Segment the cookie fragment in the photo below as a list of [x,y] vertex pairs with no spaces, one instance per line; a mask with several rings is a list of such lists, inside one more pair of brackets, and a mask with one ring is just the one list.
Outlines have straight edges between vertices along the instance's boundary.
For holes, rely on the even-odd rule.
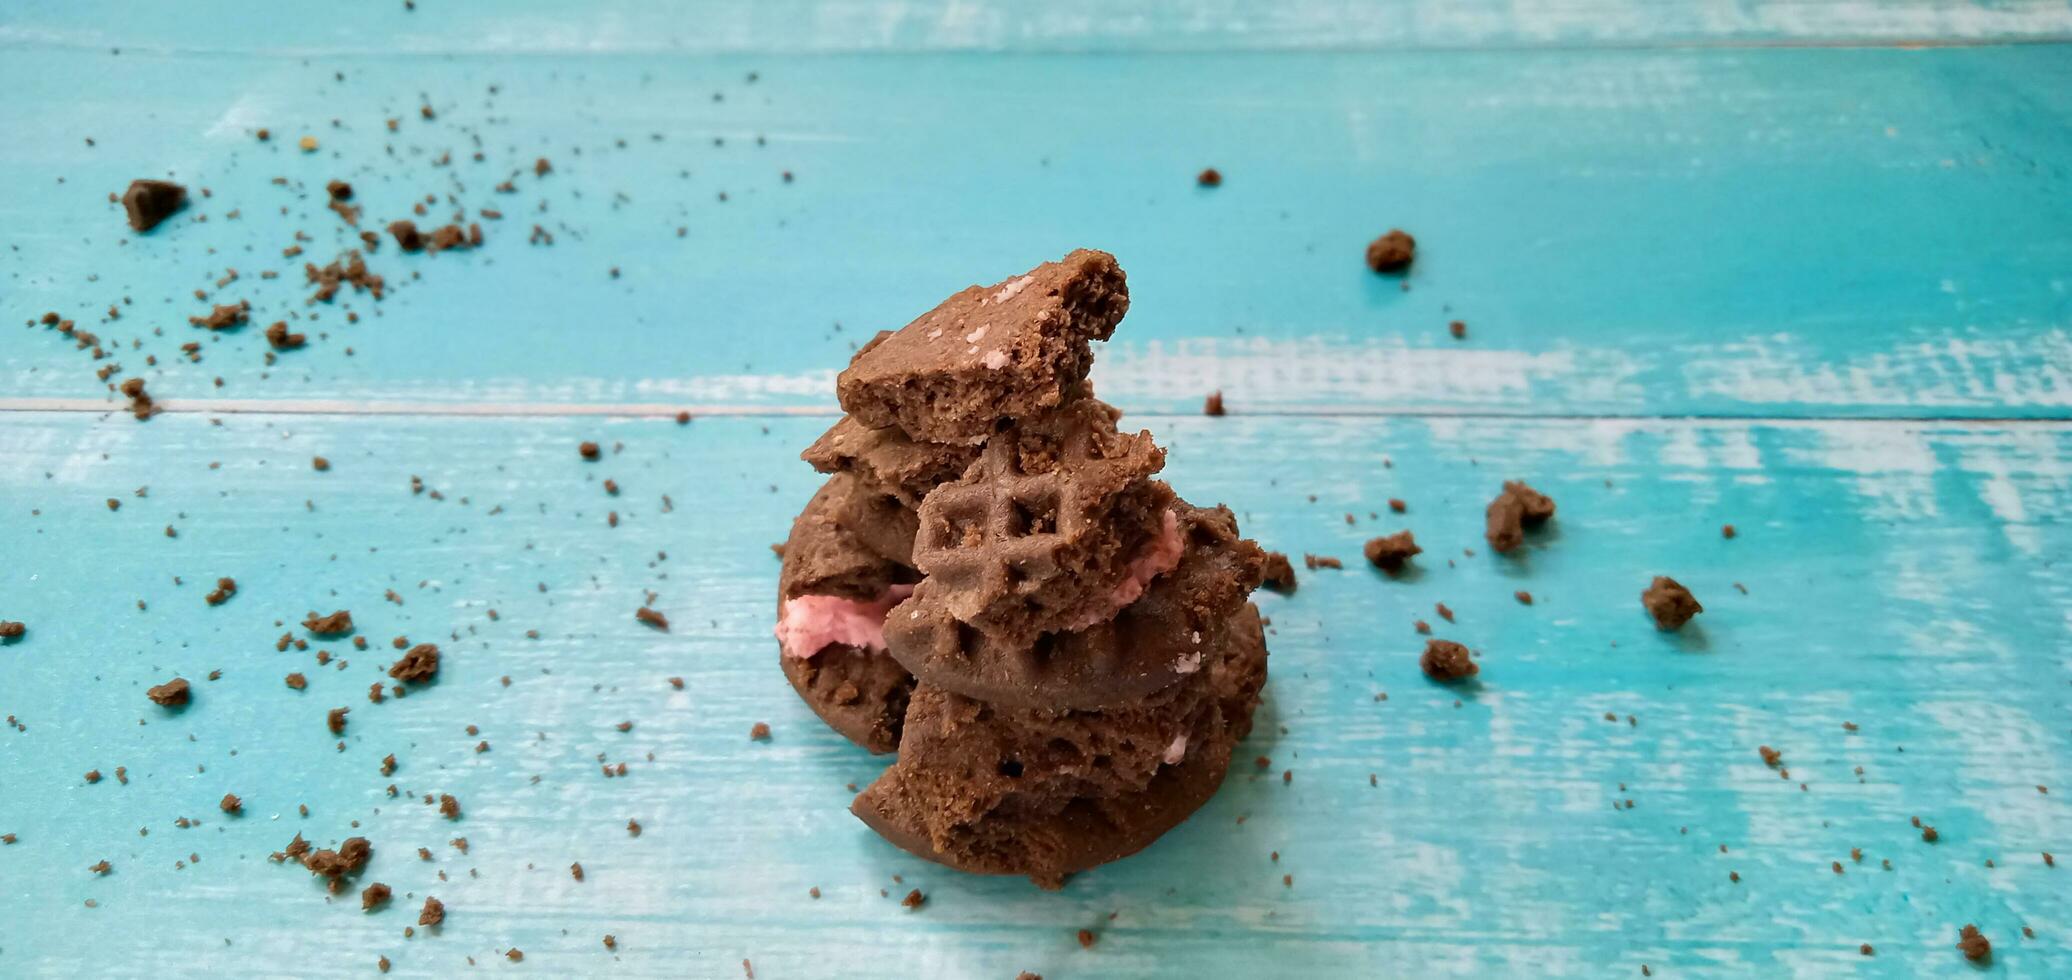
[[186,191],[183,186],[169,181],[147,179],[133,180],[121,197],[130,227],[140,233],[150,231],[180,209],[186,202]]
[[321,616],[313,611],[309,612],[302,624],[313,636],[329,638],[346,635],[353,631],[354,626],[351,614],[348,610],[340,610],[326,616]]
[[1456,682],[1478,675],[1480,667],[1470,656],[1469,649],[1460,643],[1439,639],[1430,639],[1420,659],[1420,667],[1427,676],[1434,680],[1444,683]]
[[1415,255],[1415,238],[1399,229],[1392,229],[1369,243],[1365,252],[1366,265],[1376,273],[1400,271],[1410,265]]
[[1521,481],[1506,481],[1502,491],[1486,508],[1486,539],[1493,550],[1499,553],[1508,553],[1522,545],[1526,529],[1539,526],[1551,517],[1555,510],[1554,502]]
[[1660,631],[1677,631],[1697,614],[1703,611],[1703,607],[1685,587],[1668,576],[1655,576],[1650,587],[1641,594],[1641,601]]
[[1974,924],[1967,924],[1961,927],[1959,940],[1956,946],[1967,959],[1975,963],[1985,963],[1990,962],[1992,951],[1991,943]]
[[152,702],[164,707],[180,707],[190,702],[190,683],[183,678],[176,678],[148,689],[147,696]]
[[1108,339],[1129,306],[1124,274],[1111,254],[1083,249],[992,286],[970,286],[859,355],[838,377],[837,394],[842,407],[862,424],[874,428],[897,425],[915,440],[966,445],[986,437],[1000,418],[1028,419],[1065,402],[1068,390],[1084,379],[1092,360],[1090,341]]
[[391,678],[410,683],[422,683],[430,680],[437,675],[440,665],[440,652],[438,646],[426,643],[417,645],[408,650],[403,657],[390,666],[387,672]]
[[1416,544],[1412,531],[1404,530],[1391,535],[1378,537],[1369,540],[1364,544],[1363,552],[1367,560],[1376,567],[1391,574],[1399,573],[1407,562],[1423,550]]

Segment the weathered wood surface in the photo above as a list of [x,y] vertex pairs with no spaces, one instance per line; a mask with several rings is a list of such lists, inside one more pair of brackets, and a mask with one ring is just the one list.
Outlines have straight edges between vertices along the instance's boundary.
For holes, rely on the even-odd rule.
[[[758,975],[1349,975],[1372,971],[1685,972],[1954,971],[1956,924],[1980,922],[2011,974],[2063,974],[2071,895],[2039,853],[2064,846],[2067,769],[2065,503],[2072,490],[2072,434],[2064,425],[1185,418],[1146,419],[1173,452],[1172,479],[1195,499],[1228,501],[1269,546],[1346,558],[1346,570],[1306,572],[1294,598],[1267,596],[1274,674],[1262,724],[1222,794],[1192,822],[1142,856],[1082,877],[1060,894],[937,870],[894,851],[845,814],[846,783],[867,781],[881,764],[826,732],[784,687],[769,637],[774,540],[814,481],[793,455],[826,420],[391,419],[335,416],[120,417],[12,412],[1,425],[0,514],[8,530],[0,590],[32,633],[0,653],[0,708],[27,728],[0,734],[1,820],[6,973],[140,972],[285,962],[308,974],[366,975],[379,954],[406,972],[449,972],[517,945],[531,969],[730,977],[748,957]],[[367,875],[409,896],[371,916],[264,856],[299,831],[320,846],[360,832],[378,847]],[[1561,503],[1553,529],[1519,562],[1479,554],[1481,503],[1509,475],[1527,475]],[[273,641],[309,609],[349,608],[375,647],[329,669]],[[1417,618],[1483,653],[1482,684],[1463,693],[1431,686],[1416,670]],[[440,683],[400,701],[365,703],[399,633],[446,650]],[[1655,573],[1679,576],[1709,609],[1685,635],[1659,635],[1636,598]],[[1359,565],[1359,542],[1402,525],[1426,546],[1418,574],[1393,582]],[[142,690],[177,672],[197,681],[196,704],[169,717]],[[442,935],[403,940],[407,913],[429,892],[451,909]],[[665,635],[632,620],[649,589],[673,623]],[[451,825],[411,796],[447,791],[465,813]],[[237,578],[238,596],[212,609],[201,596],[217,575]],[[342,751],[323,720],[338,705],[354,706]],[[624,447],[596,465],[577,460],[583,438]],[[1782,750],[1790,780],[1763,766],[1758,745]],[[247,800],[238,820],[214,811],[225,791]],[[897,903],[914,886],[930,896],[918,913]],[[81,780],[127,766],[129,785]],[[1932,846],[1908,822],[1916,815],[1940,830]]]
[[[186,4],[177,16],[23,0],[0,18],[0,617],[30,624],[0,659],[0,915],[0,977],[241,973],[452,975],[470,966],[586,975],[971,977],[1492,975],[1962,974],[1956,927],[1983,926],[2007,975],[2072,975],[2072,891],[2041,854],[2072,852],[2072,580],[2063,571],[2072,475],[2072,57],[2072,28],[2072,5],[2044,2],[1235,4],[760,3],[376,6]],[[1168,477],[1196,502],[1226,501],[1269,547],[1347,560],[1261,602],[1275,624],[1263,720],[1222,794],[1168,840],[1054,893],[942,871],[891,850],[842,809],[881,764],[821,728],[773,668],[771,544],[815,484],[795,454],[829,422],[831,375],[854,343],[971,281],[989,281],[1080,244],[1111,248],[1130,270],[1135,309],[1101,360],[1099,386],[1172,449]],[[354,241],[322,197],[342,177],[377,226],[419,201],[508,212],[476,253],[372,257],[395,291],[311,308],[299,269]],[[363,833],[397,906],[371,915],[266,857],[299,831],[320,847]],[[1505,477],[1529,478],[1561,506],[1522,561],[1479,554],[1482,506]],[[128,235],[106,193],[162,172],[213,194],[152,236]],[[401,700],[365,701],[400,635],[446,650],[442,680]],[[1441,690],[1417,674],[1418,618],[1483,654],[1480,686]],[[1688,583],[1709,610],[1683,635],[1655,632],[1637,593],[1661,572]],[[274,649],[306,612],[351,608],[371,648]],[[1393,224],[1421,238],[1408,290],[1359,266],[1360,246]],[[1391,581],[1359,565],[1360,542],[1402,526],[1425,546],[1418,573]],[[136,424],[107,384],[139,375],[173,412]],[[254,326],[212,336],[185,319],[236,297],[254,302]],[[29,319],[56,310],[111,342],[101,362]],[[196,704],[169,716],[142,694],[176,672],[196,681]],[[268,366],[260,327],[279,318],[312,340]],[[402,937],[427,893],[449,904],[440,934]],[[670,633],[631,619],[652,590]],[[421,794],[455,794],[462,819],[442,820]],[[201,597],[223,575],[241,588],[218,608]],[[342,749],[323,714],[352,705]],[[1237,415],[1194,415],[1215,388]],[[623,446],[583,465],[579,440]]]

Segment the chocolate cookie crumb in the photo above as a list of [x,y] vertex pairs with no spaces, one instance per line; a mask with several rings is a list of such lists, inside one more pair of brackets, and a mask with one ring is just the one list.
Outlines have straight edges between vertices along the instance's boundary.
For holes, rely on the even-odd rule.
[[1081,929],[1077,931],[1076,937],[1079,944],[1082,948],[1089,949],[1093,947],[1097,941],[1097,935],[1089,929]]
[[1487,506],[1485,538],[1495,552],[1507,553],[1522,545],[1525,528],[1539,526],[1552,516],[1555,510],[1555,502],[1520,481],[1506,481],[1500,494]]
[[461,815],[461,809],[456,798],[449,794],[440,794],[438,812],[447,819],[458,819]]
[[1204,403],[1203,414],[1207,416],[1216,417],[1224,416],[1226,412],[1221,391],[1216,391],[1207,396]]
[[147,689],[147,697],[153,702],[164,707],[176,707],[186,705],[190,699],[190,683],[184,679],[177,677],[167,682]]
[[602,942],[606,949],[611,950],[616,950],[617,946],[617,941],[615,935],[611,934],[607,934],[603,936]]
[[423,905],[417,925],[428,927],[440,926],[443,922],[445,911],[444,905],[435,897],[428,896]]
[[1449,332],[1454,339],[1465,339],[1467,332],[1467,327],[1464,321],[1458,320],[1454,320],[1449,323]]
[[642,827],[636,819],[629,819],[626,828],[630,836],[635,837],[639,837],[642,832]]
[[1703,611],[1703,607],[1683,585],[1666,576],[1655,576],[1649,588],[1642,593],[1641,598],[1644,606],[1653,618],[1659,630],[1672,631],[1679,629],[1697,614]]
[[601,449],[598,443],[591,441],[586,441],[579,444],[578,451],[581,458],[586,461],[596,461],[601,458]]
[[375,882],[368,885],[361,893],[363,911],[371,911],[389,902],[392,896],[392,891],[390,887],[380,882]]
[[1441,682],[1454,682],[1479,674],[1479,665],[1474,662],[1465,646],[1455,642],[1437,639],[1427,641],[1427,647],[1420,659],[1420,667],[1428,677]]
[[1924,842],[1935,843],[1939,841],[1939,833],[1934,826],[1923,825],[1921,837]]
[[14,641],[25,635],[26,627],[24,623],[17,621],[0,621],[0,641]]
[[761,722],[757,722],[752,727],[750,733],[751,740],[756,741],[768,741],[771,736],[771,730],[767,723]]
[[400,659],[390,666],[387,672],[390,677],[401,681],[419,683],[427,682],[438,674],[440,663],[440,653],[438,647],[432,644],[420,644],[413,647]]
[[139,179],[132,182],[121,197],[130,227],[140,233],[150,231],[180,209],[186,201],[186,190],[182,185],[160,180]]
[[320,456],[315,456],[312,460],[313,469],[318,472],[328,472],[332,466],[326,457]]
[[329,710],[327,714],[327,725],[332,734],[342,734],[346,726],[346,716],[351,709],[344,707],[337,707]]
[[1393,229],[1371,242],[1366,248],[1365,259],[1370,269],[1378,273],[1398,271],[1411,265],[1415,254],[1415,238],[1399,229]]
[[104,859],[89,867],[89,871],[94,874],[102,876],[109,874],[112,870],[112,864],[108,861]]
[[247,301],[239,301],[238,303],[214,305],[207,317],[189,317],[190,324],[213,330],[225,330],[241,326],[248,322],[250,305]]
[[354,628],[351,612],[345,610],[339,610],[327,616],[320,616],[313,611],[309,612],[302,624],[312,635],[320,637],[335,637],[350,633]]
[[1390,498],[1388,501],[1388,506],[1393,513],[1401,514],[1407,512],[1407,506],[1406,502],[1398,498]]
[[1342,569],[1343,565],[1342,561],[1334,557],[1317,555],[1305,553],[1304,558],[1306,567],[1312,571],[1321,568]]
[[1956,946],[1968,960],[1977,963],[1989,962],[1991,955],[1991,943],[1974,924],[1965,924],[1960,931],[1960,938]]
[[1518,603],[1528,606],[1533,605],[1533,595],[1528,591],[1522,590],[1514,591],[1514,598]]
[[913,889],[902,899],[901,904],[905,909],[917,909],[925,903],[927,897],[918,889]]
[[1772,768],[1778,768],[1781,764],[1781,752],[1767,745],[1761,745],[1758,750],[1760,756],[1765,764]]
[[582,866],[579,861],[571,864],[570,869],[571,874],[574,880],[578,882],[584,881],[585,877]]
[[669,621],[665,615],[651,608],[643,606],[636,610],[634,618],[638,621],[654,628],[665,632],[669,631]]
[[1865,956],[1870,956],[1874,955],[1874,950],[1871,944],[1865,943],[1860,945],[1859,950],[1860,955]]
[[1293,595],[1297,590],[1297,580],[1291,562],[1286,554],[1278,552],[1267,552],[1263,569],[1262,586],[1268,589],[1284,595]]
[[1726,539],[1731,539],[1735,538],[1737,533],[1734,525],[1730,523],[1722,525],[1721,532],[1722,537]]
[[217,579],[217,588],[204,596],[207,604],[213,606],[220,605],[236,594],[237,590],[237,584],[233,579],[226,577]]
[[266,328],[264,335],[273,349],[282,351],[298,349],[306,345],[307,339],[306,334],[290,332],[285,321],[277,321]]
[[1206,188],[1215,188],[1220,186],[1222,182],[1222,176],[1217,168],[1204,168],[1197,176],[1197,185]]
[[236,794],[226,794],[218,804],[222,812],[235,815],[242,812],[242,801]]
[[1399,573],[1410,559],[1423,551],[1415,542],[1412,531],[1404,530],[1391,535],[1373,538],[1365,543],[1363,552],[1367,560],[1376,567],[1391,574]]

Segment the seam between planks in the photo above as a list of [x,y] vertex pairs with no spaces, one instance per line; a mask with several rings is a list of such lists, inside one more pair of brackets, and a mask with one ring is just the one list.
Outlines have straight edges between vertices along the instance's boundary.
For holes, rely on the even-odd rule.
[[[1907,50],[2072,45],[2072,30],[2045,33],[1973,38],[1902,37],[1752,38],[1677,38],[1612,41],[1460,43],[1291,43],[1284,45],[1213,45],[1137,48],[1123,46],[1057,47],[963,46],[875,48],[714,48],[653,46],[617,48],[459,49],[294,48],[250,50],[223,48],[119,45],[123,51],[162,57],[222,57],[294,59],[489,58],[503,59],[545,57],[586,58],[638,55],[686,55],[712,57],[903,57],[953,55],[1032,57],[1073,56],[1166,56],[1316,54],[1474,54],[1780,50]],[[23,50],[100,53],[109,45],[36,38],[0,39],[0,51]]]
[[[684,412],[693,418],[756,417],[841,417],[838,407],[817,405],[785,406],[753,405],[632,403],[603,404],[312,400],[212,399],[160,402],[161,414],[219,415],[392,416],[471,418],[552,418],[556,417],[673,418]],[[1724,413],[1550,413],[1521,410],[1444,409],[1397,409],[1363,406],[1295,406],[1229,413],[1232,418],[1399,418],[1580,421],[1681,421],[1697,423],[1734,422],[1773,425],[1828,423],[2072,427],[2072,417],[1961,415],[1875,415],[1823,414],[1779,415]],[[0,398],[0,414],[62,413],[81,414],[118,414],[127,409],[110,401],[82,398]],[[1200,411],[1128,410],[1127,416],[1141,418],[1205,417]]]

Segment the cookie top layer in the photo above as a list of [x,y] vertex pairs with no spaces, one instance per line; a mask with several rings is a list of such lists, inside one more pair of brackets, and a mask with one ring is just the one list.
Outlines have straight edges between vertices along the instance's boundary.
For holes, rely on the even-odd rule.
[[933,594],[937,584],[931,577],[918,585],[913,596],[891,610],[884,633],[892,655],[923,681],[961,695],[1015,708],[1092,709],[1138,700],[1200,669],[1226,623],[1260,581],[1264,555],[1253,542],[1238,537],[1234,516],[1224,507],[1204,511],[1176,501],[1175,508],[1185,549],[1175,570],[1153,581],[1143,595],[1107,622],[1076,631],[1046,633],[1027,643],[1015,637],[996,638],[959,622]]
[[866,428],[899,427],[911,438],[924,442],[972,444],[984,439],[1002,419],[1028,418],[1065,402],[1070,388],[1086,377],[1092,358],[1090,340],[1108,340],[1129,306],[1125,276],[1111,254],[1080,249],[1063,258],[991,286],[970,286],[898,331],[865,347],[838,377],[837,392],[842,407]]

